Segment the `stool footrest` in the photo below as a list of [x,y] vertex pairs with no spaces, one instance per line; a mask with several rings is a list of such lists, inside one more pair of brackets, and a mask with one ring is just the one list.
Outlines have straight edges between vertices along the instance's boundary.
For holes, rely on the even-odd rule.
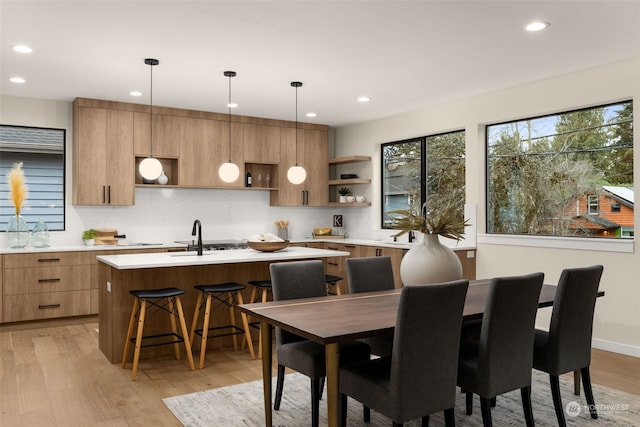
[[[184,338],[178,334],[168,333],[163,334],[154,335],[146,336],[142,336],[142,342],[140,346],[142,348],[157,346],[164,345],[175,344],[184,342]],[[167,337],[174,337],[175,339],[171,341],[166,341],[150,343],[145,343],[145,340],[152,340],[160,338],[164,338]],[[136,338],[131,338],[130,341],[135,344]]]
[[[214,331],[218,330],[227,329],[231,330],[232,332],[216,334],[215,333],[210,335],[208,333],[208,339],[221,337],[226,336],[241,335],[245,333],[243,329],[237,326],[233,325],[226,325],[213,327],[208,328],[208,331]],[[202,337],[202,333],[203,329],[197,329],[193,332],[201,337]]]

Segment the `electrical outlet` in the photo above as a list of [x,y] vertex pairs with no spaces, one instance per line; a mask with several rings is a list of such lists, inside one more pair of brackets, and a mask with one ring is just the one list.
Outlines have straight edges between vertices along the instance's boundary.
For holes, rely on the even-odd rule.
[[111,284],[108,280],[106,283],[106,291],[110,293],[111,291]]

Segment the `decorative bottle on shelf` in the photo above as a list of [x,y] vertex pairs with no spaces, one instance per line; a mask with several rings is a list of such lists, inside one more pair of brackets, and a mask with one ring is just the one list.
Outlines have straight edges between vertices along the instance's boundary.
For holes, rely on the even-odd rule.
[[248,187],[252,187],[252,176],[251,172],[249,168],[247,168],[245,183],[245,186]]
[[161,185],[167,185],[169,180],[163,169],[163,172],[162,170],[161,174],[157,179],[157,183]]
[[49,247],[49,232],[46,223],[42,217],[40,217],[37,222],[32,231],[31,242],[33,246],[38,248],[45,247]]

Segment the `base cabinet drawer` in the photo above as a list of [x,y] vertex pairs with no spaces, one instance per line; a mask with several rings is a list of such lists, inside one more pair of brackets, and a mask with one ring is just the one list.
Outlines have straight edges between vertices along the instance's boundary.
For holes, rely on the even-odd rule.
[[50,267],[46,268],[17,268],[5,269],[4,288],[4,295],[32,294],[33,293],[66,291],[90,289],[90,265],[86,265]]
[[82,290],[80,291],[70,291],[15,295],[5,295],[4,298],[3,322],[10,322],[42,319],[64,317],[90,314],[90,290]]

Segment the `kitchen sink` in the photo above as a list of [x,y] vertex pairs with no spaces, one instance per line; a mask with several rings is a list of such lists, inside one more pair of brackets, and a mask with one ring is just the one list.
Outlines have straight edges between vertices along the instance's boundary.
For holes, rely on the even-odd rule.
[[197,255],[197,253],[195,252],[177,252],[168,254],[172,257],[191,257],[206,256],[215,254],[215,250],[210,252],[205,252],[204,251],[202,255]]

